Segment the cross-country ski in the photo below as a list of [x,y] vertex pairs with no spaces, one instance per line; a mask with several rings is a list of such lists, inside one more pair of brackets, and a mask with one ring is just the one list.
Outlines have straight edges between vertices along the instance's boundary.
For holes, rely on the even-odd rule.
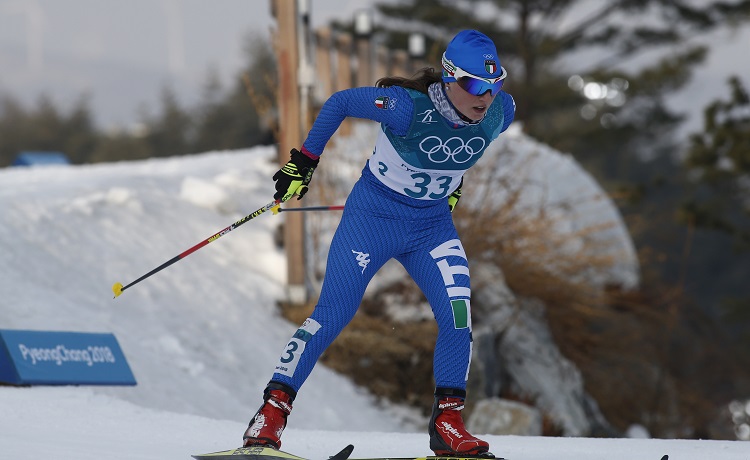
[[[197,460],[308,460],[307,458],[295,455],[279,450],[267,447],[259,446],[251,446],[232,449],[230,450],[204,454],[193,455],[192,457]],[[326,459],[320,460],[347,460],[355,447],[352,445],[348,445],[336,454]]]

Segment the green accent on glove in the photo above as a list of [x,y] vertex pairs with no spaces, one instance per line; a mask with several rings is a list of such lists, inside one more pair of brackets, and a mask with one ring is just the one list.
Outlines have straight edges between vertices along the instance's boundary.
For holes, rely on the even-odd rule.
[[458,202],[461,197],[462,192],[461,191],[461,186],[459,186],[459,188],[454,191],[449,197],[448,199],[448,203],[450,210],[451,214],[453,212]]
[[315,160],[303,154],[297,149],[291,149],[291,159],[278,171],[274,175],[272,179],[277,183],[275,184],[276,192],[273,198],[285,202],[292,198],[294,195],[298,195],[298,200],[302,198],[306,193],[313,174],[319,160]]

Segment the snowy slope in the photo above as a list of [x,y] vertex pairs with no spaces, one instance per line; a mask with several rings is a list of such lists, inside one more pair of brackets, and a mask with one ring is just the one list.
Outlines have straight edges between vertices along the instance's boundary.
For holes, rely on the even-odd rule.
[[[282,217],[262,216],[113,299],[111,287],[114,282],[126,284],[268,202],[272,195],[273,151],[269,148],[233,153],[215,153],[195,157],[93,166],[0,170],[0,227],[4,236],[0,241],[0,290],[2,297],[0,328],[114,332],[126,355],[139,384],[136,388],[102,388],[97,391],[153,408],[246,422],[255,410],[280,353],[296,326],[279,317],[274,304],[283,294],[286,270],[284,255],[273,244],[273,232]],[[370,397],[345,379],[320,366],[313,377],[320,384],[301,393],[296,406],[300,427],[313,428],[322,424],[331,429],[396,429],[387,413],[374,407]],[[334,407],[340,397],[350,398],[359,416],[344,416],[315,407]]]
[[[281,350],[296,327],[279,316],[274,305],[282,296],[286,270],[285,259],[273,242],[273,233],[284,217],[264,215],[112,299],[111,285],[115,282],[128,283],[269,201],[275,153],[270,147],[237,152],[218,152],[189,157],[75,167],[0,169],[0,329],[18,329],[114,332],[138,380],[137,387],[0,387],[0,459],[187,459],[189,454],[226,449],[237,445],[248,420],[260,403],[260,396]],[[347,379],[319,365],[298,397],[284,441],[284,448],[314,458],[325,458],[348,443],[356,444],[355,456],[429,454],[422,421],[406,410],[382,404]],[[750,443],[729,442],[489,437],[495,453],[515,460],[553,458],[557,460],[659,458],[666,453],[677,459],[750,459]]]

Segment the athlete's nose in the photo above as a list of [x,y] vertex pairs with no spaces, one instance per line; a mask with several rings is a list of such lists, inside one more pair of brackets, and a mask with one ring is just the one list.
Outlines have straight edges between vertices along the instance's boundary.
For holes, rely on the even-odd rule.
[[491,102],[494,98],[494,97],[491,92],[491,91],[490,92],[489,90],[478,96],[478,97],[483,103],[487,103]]

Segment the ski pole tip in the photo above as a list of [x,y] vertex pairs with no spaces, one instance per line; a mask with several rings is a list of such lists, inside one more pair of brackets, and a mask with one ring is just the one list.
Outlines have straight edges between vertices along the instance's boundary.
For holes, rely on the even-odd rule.
[[123,286],[121,283],[115,283],[112,287],[112,288],[114,295],[115,298],[122,294]]
[[280,213],[281,211],[280,204],[277,203],[277,204],[269,209],[272,211],[273,215],[276,215]]

